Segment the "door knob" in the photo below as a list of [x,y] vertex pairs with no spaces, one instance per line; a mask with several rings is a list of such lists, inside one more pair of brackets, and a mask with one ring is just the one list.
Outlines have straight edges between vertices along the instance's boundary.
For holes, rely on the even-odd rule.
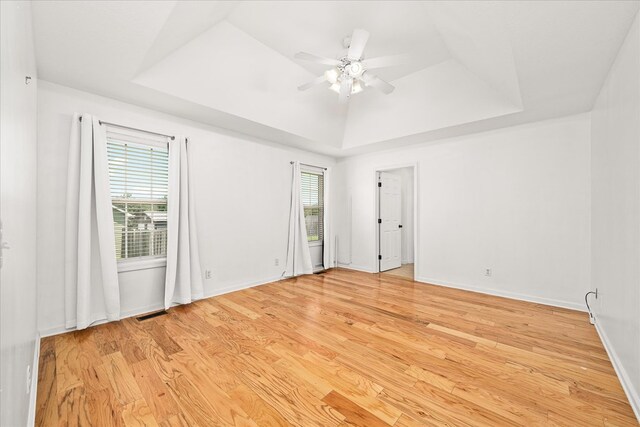
[[402,225],[398,225],[398,228],[402,228],[403,226]]

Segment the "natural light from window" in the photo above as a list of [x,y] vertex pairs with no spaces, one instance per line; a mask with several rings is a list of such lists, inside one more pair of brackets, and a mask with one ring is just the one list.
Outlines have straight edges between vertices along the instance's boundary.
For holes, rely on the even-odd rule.
[[304,171],[301,174],[301,193],[304,210],[307,234],[307,238],[309,242],[319,242],[323,241],[324,193],[324,178],[322,173],[316,173]]
[[168,182],[168,150],[166,146],[135,143],[108,138],[107,145],[114,226],[116,256],[117,260],[147,257],[166,257],[167,243],[167,204]]

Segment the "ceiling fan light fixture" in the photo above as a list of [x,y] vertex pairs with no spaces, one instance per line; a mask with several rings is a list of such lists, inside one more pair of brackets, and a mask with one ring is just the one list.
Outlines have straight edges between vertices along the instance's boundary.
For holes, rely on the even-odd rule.
[[337,83],[338,82],[338,78],[340,74],[338,68],[332,68],[334,69],[327,70],[325,73],[325,77],[328,82],[333,85]]
[[351,94],[356,94],[361,92],[364,90],[363,86],[359,80],[355,79],[354,78],[354,82],[353,82]]
[[[364,86],[360,81],[356,79],[352,79],[352,84],[351,95],[359,93],[363,91],[364,90]],[[337,82],[330,85],[329,89],[339,94],[340,92],[340,84],[341,83]]]

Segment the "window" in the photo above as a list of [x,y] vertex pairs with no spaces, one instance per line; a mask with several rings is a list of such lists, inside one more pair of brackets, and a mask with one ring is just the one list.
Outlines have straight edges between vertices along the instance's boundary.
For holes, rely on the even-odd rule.
[[303,171],[301,174],[301,194],[304,210],[307,233],[307,238],[309,242],[323,242],[324,212],[324,177],[322,173]]
[[117,260],[147,257],[166,257],[167,241],[167,205],[168,183],[168,149],[166,143],[136,141],[107,134],[107,145],[115,239],[115,248]]

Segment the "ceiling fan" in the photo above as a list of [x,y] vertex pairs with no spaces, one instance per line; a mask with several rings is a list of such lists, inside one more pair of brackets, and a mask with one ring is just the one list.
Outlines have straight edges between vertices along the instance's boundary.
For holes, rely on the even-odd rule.
[[351,37],[345,39],[344,45],[348,50],[346,55],[337,59],[328,58],[304,52],[300,52],[294,55],[295,58],[332,66],[333,67],[317,78],[297,88],[302,91],[326,82],[330,83],[330,88],[339,94],[339,102],[343,103],[347,102],[351,95],[361,92],[366,87],[373,87],[388,95],[396,88],[368,71],[369,70],[397,65],[405,63],[408,59],[406,55],[397,55],[365,59],[363,53],[370,34],[364,29],[355,29]]

